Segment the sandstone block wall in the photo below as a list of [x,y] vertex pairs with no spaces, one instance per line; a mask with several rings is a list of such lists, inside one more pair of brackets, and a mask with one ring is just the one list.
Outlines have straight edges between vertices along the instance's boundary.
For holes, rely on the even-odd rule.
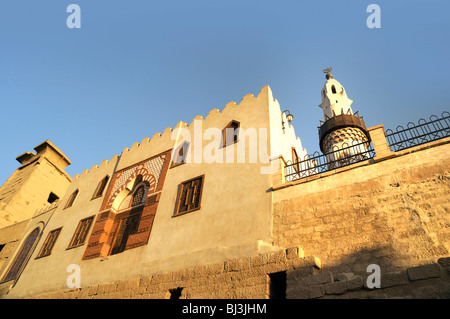
[[3,272],[3,271],[8,264],[17,249],[22,238],[23,234],[27,227],[29,221],[26,220],[7,227],[2,228],[0,234],[0,276]]
[[87,286],[79,289],[69,289],[62,291],[51,292],[32,297],[38,299],[167,299],[171,297],[171,292],[177,289],[181,290],[180,299],[187,299],[264,299],[273,297],[272,292],[270,274],[285,273],[284,291],[286,299],[301,299],[360,298],[450,298],[450,258],[440,258],[437,263],[427,264],[408,268],[394,272],[381,273],[381,288],[371,288],[366,284],[370,272],[360,276],[353,273],[340,273],[321,268],[320,260],[313,256],[304,257],[302,249],[297,246],[274,253],[264,254],[246,258],[233,259],[226,262],[191,268],[176,272],[145,276],[131,280],[114,282],[109,284]]
[[269,274],[300,269],[304,272],[311,274],[318,269],[318,260],[313,257],[302,257],[302,251],[295,247],[290,249],[244,258],[233,259],[220,263],[194,267],[175,272],[156,274],[152,276],[144,276],[131,280],[114,282],[110,284],[89,286],[78,289],[68,289],[64,291],[50,292],[32,298],[78,298],[83,299],[88,298],[92,299],[131,298],[139,298],[162,299],[170,297],[170,292],[178,288],[182,288],[180,299],[220,299],[243,298],[261,299],[268,298],[270,294],[270,285]]
[[384,299],[388,298],[401,299],[446,299],[450,298],[450,258],[440,258],[437,263],[428,264],[412,267],[402,270],[391,272],[381,273],[380,278],[380,288],[374,287],[368,285],[368,281],[372,283],[371,272],[363,275],[357,275],[353,273],[341,273],[324,270],[318,274],[303,276],[294,271],[288,272],[286,297],[289,299],[311,299],[315,298],[326,299],[341,299],[345,298],[358,299]]
[[309,181],[292,183],[274,190],[274,244],[281,247],[300,246],[304,249],[305,253],[319,257],[325,266],[341,272],[364,273],[369,264],[378,264],[386,273],[433,262],[442,257],[449,257],[450,251],[450,161],[448,157],[450,146],[448,142],[432,147],[423,147],[403,153],[384,161],[361,164],[330,172],[325,176],[317,176]]

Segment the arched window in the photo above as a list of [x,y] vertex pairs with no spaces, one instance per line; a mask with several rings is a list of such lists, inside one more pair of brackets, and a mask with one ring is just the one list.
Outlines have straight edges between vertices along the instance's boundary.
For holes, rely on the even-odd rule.
[[300,171],[299,166],[299,158],[295,148],[293,146],[292,149],[292,160],[293,164],[297,164],[293,166],[295,171],[298,172]]
[[142,186],[139,186],[133,195],[132,205],[131,206],[133,207],[137,205],[141,204],[144,198],[145,190],[144,185],[140,185]]
[[336,89],[334,85],[332,85],[331,89],[333,94],[336,94],[337,93]]
[[35,243],[39,235],[40,231],[39,226],[31,232],[24,242],[8,271],[4,278],[2,282],[5,282],[17,279],[17,278],[31,254]]
[[102,179],[98,185],[96,190],[92,199],[98,198],[102,196],[103,194],[103,192],[106,187],[107,183],[109,179],[109,176],[106,176],[106,177]]
[[77,196],[78,192],[79,192],[78,189],[74,192],[73,192],[68,201],[65,207],[66,208],[70,207],[72,206],[74,201]]

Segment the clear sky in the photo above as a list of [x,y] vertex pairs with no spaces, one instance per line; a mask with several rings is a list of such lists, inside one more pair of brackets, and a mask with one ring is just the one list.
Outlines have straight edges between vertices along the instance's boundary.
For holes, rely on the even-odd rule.
[[[352,108],[363,116],[368,127],[380,124],[391,128],[450,110],[449,100],[450,86],[447,67],[450,55],[450,0],[401,0],[293,1],[207,0],[203,1],[83,0],[16,0],[0,2],[0,139],[1,143],[0,170],[0,186],[20,165],[14,158],[48,139],[61,149],[73,163],[66,170],[72,176],[122,152],[123,148],[183,121],[189,123],[198,115],[206,117],[212,108],[222,109],[230,101],[240,102],[244,95],[252,93],[256,96],[265,85],[269,85],[283,109],[289,109],[294,116],[293,126],[309,154],[319,149],[317,128],[322,117],[320,92],[325,81],[323,69],[332,65],[334,76],[345,88],[349,97],[354,100]],[[68,29],[66,8],[73,2],[81,7],[81,28]],[[366,7],[374,2],[381,8],[381,28],[368,29]]]

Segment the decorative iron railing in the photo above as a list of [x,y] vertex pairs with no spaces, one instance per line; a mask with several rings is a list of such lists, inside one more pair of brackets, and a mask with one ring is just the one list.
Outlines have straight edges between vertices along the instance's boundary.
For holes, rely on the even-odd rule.
[[385,135],[391,151],[399,151],[450,136],[450,113],[446,111],[442,113],[440,118],[433,114],[427,122],[424,118],[419,120],[417,124],[409,122],[406,129],[402,126],[398,126],[395,132],[390,129],[385,130]]
[[341,147],[335,147],[332,153],[321,154],[317,151],[310,155],[306,155],[303,160],[293,163],[290,161],[287,162],[285,168],[285,181],[293,181],[301,179],[335,169],[370,159],[375,156],[375,152],[371,143],[370,142],[354,143],[350,146],[344,143]]

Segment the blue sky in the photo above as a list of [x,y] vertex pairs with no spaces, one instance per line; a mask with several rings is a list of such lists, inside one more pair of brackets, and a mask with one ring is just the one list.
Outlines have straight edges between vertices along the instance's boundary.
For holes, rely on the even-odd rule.
[[[294,116],[293,126],[308,152],[319,150],[317,128],[323,116],[320,107],[320,91],[325,81],[323,69],[332,65],[334,77],[346,88],[349,98],[354,100],[352,108],[363,116],[368,127],[383,124],[388,129],[450,110],[448,99],[450,84],[446,69],[450,54],[450,0],[369,1],[356,0],[340,1],[220,1],[62,0],[17,0],[0,2],[0,139],[1,143],[0,170],[0,185],[4,182],[20,164],[14,159],[49,138],[73,161],[66,171],[72,176],[121,152],[124,148],[175,125],[179,120],[190,123],[196,115],[206,116],[213,107],[222,110],[229,101],[239,102],[248,92],[257,95],[262,87],[269,85],[283,109],[289,109]],[[73,2],[81,7],[81,29],[68,29],[66,7]],[[373,2],[381,7],[381,29],[368,29],[366,7]]]

